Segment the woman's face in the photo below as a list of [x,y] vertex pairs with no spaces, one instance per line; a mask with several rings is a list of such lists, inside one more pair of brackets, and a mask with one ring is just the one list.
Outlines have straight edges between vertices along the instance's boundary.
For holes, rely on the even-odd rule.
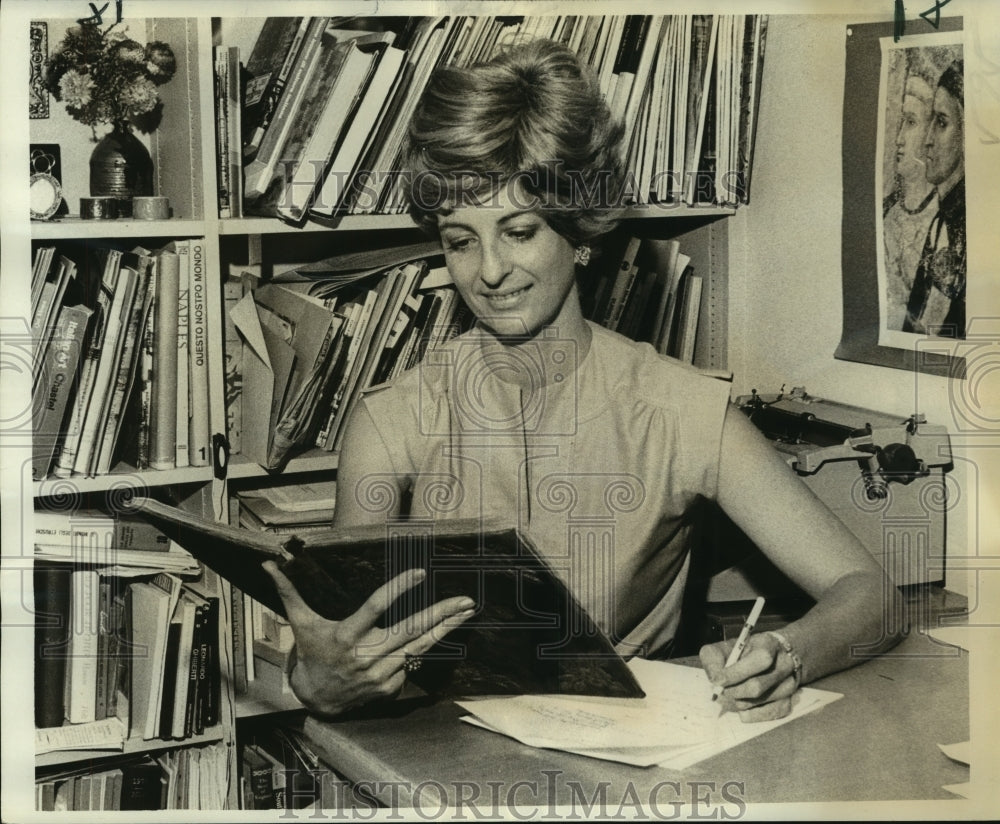
[[926,175],[929,182],[936,185],[940,184],[964,170],[964,134],[962,105],[942,87],[938,87],[935,93],[930,122],[925,139]]
[[534,336],[547,325],[561,326],[560,319],[568,320],[569,311],[579,312],[578,301],[567,301],[575,285],[574,247],[553,230],[535,209],[525,207],[531,198],[512,197],[503,187],[492,201],[479,205],[463,206],[437,219],[447,266],[461,296],[479,320],[500,337]]
[[898,173],[905,179],[918,178],[923,181],[925,175],[924,152],[924,141],[931,112],[931,103],[932,91],[926,82],[919,78],[911,77],[907,82],[896,140],[896,160]]

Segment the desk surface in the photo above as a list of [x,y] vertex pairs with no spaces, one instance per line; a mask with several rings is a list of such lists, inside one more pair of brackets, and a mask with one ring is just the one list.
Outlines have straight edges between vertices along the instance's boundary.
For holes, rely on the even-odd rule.
[[691,794],[724,805],[738,796],[745,803],[940,799],[955,798],[941,786],[969,781],[968,768],[951,761],[936,746],[969,739],[967,653],[914,632],[891,653],[816,682],[813,686],[845,694],[841,700],[682,771],[636,767],[528,746],[458,720],[463,711],[451,702],[399,701],[391,717],[360,717],[328,722],[308,719],[306,730],[329,764],[348,781],[361,782],[387,806],[410,806],[408,790],[430,782],[417,792],[425,804],[440,805],[438,785],[445,787],[452,805],[461,801],[488,810],[492,801],[540,806],[573,805],[581,812],[605,787],[609,814],[621,803],[647,805],[655,799],[661,814],[669,814],[671,802],[696,803]]

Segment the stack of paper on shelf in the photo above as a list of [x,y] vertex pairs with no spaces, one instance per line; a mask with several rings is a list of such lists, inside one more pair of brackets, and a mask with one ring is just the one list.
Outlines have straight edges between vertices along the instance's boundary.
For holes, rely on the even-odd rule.
[[842,697],[836,693],[804,687],[795,695],[792,712],[783,718],[768,722],[744,723],[736,713],[721,713],[720,706],[711,700],[711,686],[703,669],[635,658],[628,664],[647,697],[639,699],[592,699],[562,696],[522,696],[456,702],[471,714],[462,720],[513,738],[529,746],[559,750],[640,766],[658,765],[680,770],[795,720]]
[[336,495],[336,481],[314,481],[309,483],[275,486],[246,491],[239,494],[239,513],[240,527],[280,533],[303,532],[329,529],[333,518]]

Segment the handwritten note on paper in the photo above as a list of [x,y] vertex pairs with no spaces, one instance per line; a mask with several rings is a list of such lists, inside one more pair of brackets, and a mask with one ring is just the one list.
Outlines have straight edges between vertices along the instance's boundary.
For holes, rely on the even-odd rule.
[[123,751],[126,734],[125,726],[117,717],[98,721],[79,724],[73,724],[57,727],[36,729],[36,754],[42,754],[54,751],[89,749]]
[[790,715],[774,721],[744,724],[736,713],[720,714],[719,705],[711,701],[711,688],[703,669],[634,658],[629,665],[646,694],[644,699],[603,699],[592,701],[576,696],[525,696],[457,702],[472,715],[462,720],[508,736],[530,746],[555,749],[641,766],[656,764],[682,769],[806,714],[842,696],[835,693],[806,688],[799,690]]

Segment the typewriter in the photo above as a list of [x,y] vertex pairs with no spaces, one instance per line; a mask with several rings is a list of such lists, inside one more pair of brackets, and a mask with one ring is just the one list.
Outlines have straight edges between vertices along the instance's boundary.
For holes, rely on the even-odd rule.
[[[767,396],[756,392],[737,398],[738,406],[769,439],[806,485],[822,499],[881,563],[893,581],[901,587],[944,583],[946,537],[944,516],[950,505],[945,475],[953,466],[949,435],[944,427],[927,423],[920,415],[900,417],[812,397],[801,387]],[[714,569],[726,568],[709,579],[708,601],[737,601],[761,595],[784,597],[799,592],[722,513],[707,533]],[[803,552],[822,535],[803,535]]]

